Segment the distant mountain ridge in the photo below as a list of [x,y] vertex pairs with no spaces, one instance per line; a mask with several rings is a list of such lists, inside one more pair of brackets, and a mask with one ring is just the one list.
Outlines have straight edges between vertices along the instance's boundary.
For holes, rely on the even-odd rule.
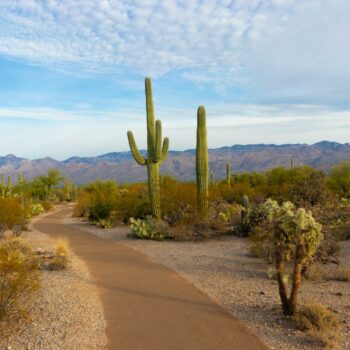
[[[336,142],[322,141],[312,145],[304,144],[285,144],[281,145],[269,144],[236,145],[223,147],[209,150],[209,157],[210,169],[217,180],[225,177],[226,161],[230,163],[233,172],[256,171],[263,171],[278,166],[289,167],[291,158],[293,158],[295,165],[310,165],[316,168],[328,170],[336,163],[345,160],[350,161],[350,143],[341,144]],[[61,162],[49,157],[31,160],[20,158],[10,154],[0,158],[0,174],[11,175],[15,181],[19,171],[22,171],[25,178],[30,179],[36,176],[46,173],[48,169],[55,168],[61,171],[64,175],[70,177],[77,185],[93,181],[97,179],[114,179],[120,183],[144,181],[147,175],[145,167],[139,166],[133,159],[131,152],[113,152],[93,157],[72,157]],[[167,159],[161,167],[161,172],[185,180],[191,180],[195,178],[195,149],[190,149],[183,151],[170,151]],[[140,152],[146,155],[146,150]]]

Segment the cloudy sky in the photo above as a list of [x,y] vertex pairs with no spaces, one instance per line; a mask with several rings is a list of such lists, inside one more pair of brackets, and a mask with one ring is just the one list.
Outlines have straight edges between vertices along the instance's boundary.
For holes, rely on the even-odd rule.
[[144,76],[152,76],[157,117],[163,120],[163,135],[169,135],[172,149],[194,148],[195,144],[196,110],[199,105],[204,104],[207,111],[209,142],[210,148],[234,144],[265,143],[313,143],[324,139],[349,143],[350,134],[350,0],[63,0],[0,0],[0,155],[11,153],[30,158],[49,156],[61,159],[74,155],[95,155],[108,152],[128,150],[126,130],[133,129],[140,147],[145,147]]

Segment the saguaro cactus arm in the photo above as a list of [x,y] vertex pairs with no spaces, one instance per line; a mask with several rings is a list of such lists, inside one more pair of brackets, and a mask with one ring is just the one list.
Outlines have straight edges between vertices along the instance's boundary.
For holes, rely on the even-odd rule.
[[163,141],[163,144],[161,154],[159,161],[160,164],[163,163],[167,156],[169,148],[169,138],[167,137],[165,137]]
[[130,149],[135,160],[139,165],[146,165],[146,160],[139,151],[135,141],[134,135],[133,135],[132,131],[128,131],[127,133]]
[[161,154],[162,148],[161,150],[162,144],[162,127],[161,122],[160,120],[156,120],[156,132],[155,145],[155,149],[154,162],[158,162],[160,160]]

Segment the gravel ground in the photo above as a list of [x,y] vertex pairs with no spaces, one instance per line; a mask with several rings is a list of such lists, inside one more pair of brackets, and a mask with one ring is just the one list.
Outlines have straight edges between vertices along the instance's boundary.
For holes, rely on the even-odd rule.
[[[248,253],[248,240],[234,237],[221,237],[220,239],[200,242],[148,241],[127,238],[128,228],[124,226],[105,230],[94,227],[75,218],[67,219],[66,224],[85,230],[106,239],[116,240],[142,251],[168,267],[174,270],[225,307],[236,317],[241,320],[258,336],[273,349],[317,349],[322,348],[301,332],[295,329],[291,323],[282,316],[278,293],[277,283],[268,278],[268,266],[263,260],[250,257]],[[350,284],[345,282],[327,281],[314,282],[304,281],[302,287],[300,299],[306,302],[312,301],[324,304],[336,312],[343,325],[338,348],[343,350],[350,349]],[[350,241],[342,244],[341,260],[343,266],[350,267]]]
[[[43,271],[41,287],[29,312],[29,319],[23,319],[16,325],[15,332],[7,339],[0,338],[0,349],[15,350],[29,349],[36,350],[97,350],[107,349],[107,339],[105,333],[106,324],[104,317],[102,304],[87,268],[83,261],[71,253],[68,270],[60,271]],[[53,250],[55,241],[45,234],[36,231],[32,231],[24,234],[24,238],[28,239],[35,249],[40,248],[47,250]]]

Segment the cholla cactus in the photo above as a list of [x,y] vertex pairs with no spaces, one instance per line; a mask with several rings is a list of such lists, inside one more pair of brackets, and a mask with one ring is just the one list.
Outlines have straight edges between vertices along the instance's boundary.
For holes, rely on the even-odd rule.
[[[285,202],[280,206],[276,201],[268,200],[264,205],[268,221],[271,223],[275,252],[275,261],[277,273],[280,297],[284,314],[290,316],[295,315],[298,302],[298,294],[301,283],[301,272],[304,265],[315,253],[323,237],[321,230],[322,226],[316,222],[311,213],[302,208],[295,210],[294,205],[289,202]],[[294,265],[290,295],[288,297],[288,282],[286,276],[286,262],[293,260]]]
[[160,196],[159,171],[159,165],[163,163],[168,153],[169,143],[169,138],[164,138],[162,146],[162,128],[160,119],[155,121],[152,93],[151,82],[151,78],[146,78],[145,81],[146,103],[147,121],[147,158],[144,158],[138,149],[132,131],[127,131],[128,139],[131,151],[136,162],[140,165],[147,166],[148,176],[148,182],[149,198],[153,216],[159,220],[161,219]]
[[203,222],[208,222],[208,176],[209,171],[208,160],[207,132],[206,125],[206,115],[204,106],[199,106],[197,113],[197,134],[196,157],[196,170],[197,192],[198,213]]

